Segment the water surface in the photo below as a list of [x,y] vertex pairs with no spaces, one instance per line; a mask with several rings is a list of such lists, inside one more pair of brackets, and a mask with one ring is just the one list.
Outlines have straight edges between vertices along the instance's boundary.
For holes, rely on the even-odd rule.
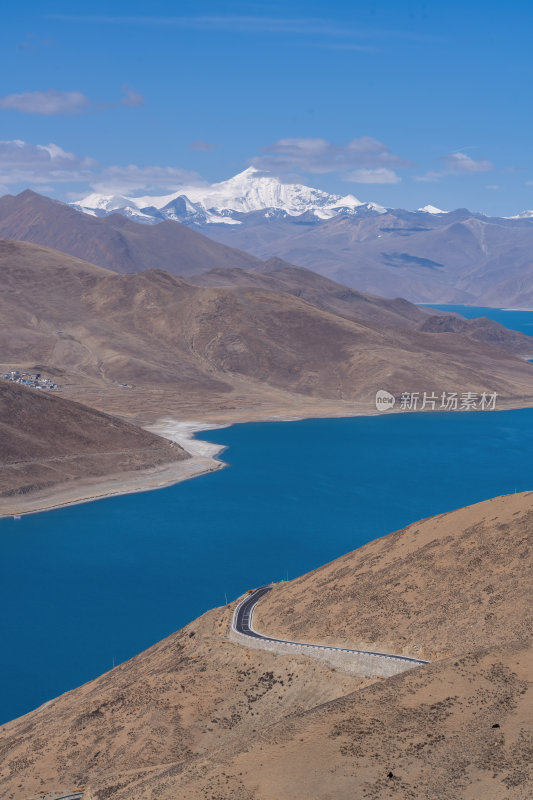
[[2,654],[0,661],[0,722],[14,717],[95,676],[144,649],[207,610],[263,582],[293,577],[412,521],[503,493],[532,489],[533,409],[499,412],[450,412],[278,423],[251,423],[201,434],[228,447],[223,456],[231,465],[226,469],[166,489],[109,499],[11,520],[0,520],[0,627]]
[[457,313],[469,319],[481,317],[486,317],[495,321],[506,327],[519,331],[528,335],[533,336],[533,310],[527,310],[485,307],[457,305],[431,304],[424,304],[425,307],[435,308],[452,313]]

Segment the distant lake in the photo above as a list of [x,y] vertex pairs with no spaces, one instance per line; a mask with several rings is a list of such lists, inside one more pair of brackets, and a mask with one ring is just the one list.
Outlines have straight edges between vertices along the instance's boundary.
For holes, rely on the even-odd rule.
[[423,304],[426,307],[434,308],[453,313],[457,313],[469,319],[480,317],[486,317],[495,321],[508,328],[533,336],[533,310],[518,310],[499,308],[469,306],[457,305],[445,305]]
[[26,712],[51,698],[94,677],[171,633],[213,606],[221,605],[248,589],[268,581],[293,578],[367,542],[418,519],[504,493],[532,489],[533,409],[515,411],[387,415],[380,417],[241,424],[203,434],[204,438],[228,446],[223,456],[230,464],[229,468],[166,489],[104,500],[12,520],[0,520],[0,625],[2,652],[0,667],[0,723]]

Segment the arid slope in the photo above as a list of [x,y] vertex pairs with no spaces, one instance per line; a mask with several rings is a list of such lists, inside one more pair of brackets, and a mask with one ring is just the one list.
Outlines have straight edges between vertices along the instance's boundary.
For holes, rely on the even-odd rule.
[[0,514],[3,513],[3,498],[10,498],[89,478],[95,478],[118,473],[135,472],[190,458],[180,447],[131,424],[88,407],[62,398],[53,393],[34,390],[0,379]]
[[265,289],[293,295],[301,298],[322,309],[353,319],[370,321],[388,325],[404,327],[415,327],[427,320],[429,313],[416,305],[400,298],[389,299],[366,294],[336,282],[310,270],[294,266],[275,257],[251,269],[216,269],[186,277],[188,281],[197,285],[212,286],[246,286]]
[[241,225],[203,225],[202,232],[216,240],[250,252],[262,259],[276,256],[289,262],[315,271],[367,293],[391,297],[400,296],[415,302],[446,303],[533,308],[532,255],[533,227],[530,220],[493,218],[459,209],[446,214],[415,214],[390,208],[387,213],[337,217],[321,221],[298,218],[265,219],[264,214],[250,214]]
[[363,320],[388,326],[407,328],[433,333],[459,333],[463,336],[497,346],[510,352],[525,355],[533,354],[533,337],[507,329],[495,321],[485,317],[469,319],[428,308],[418,306],[402,298],[391,299],[366,294],[332,280],[307,269],[296,267],[276,258],[272,258],[260,265],[248,270],[238,269],[216,269],[186,278],[195,285],[216,286],[249,286],[294,295],[320,308],[357,321]]
[[118,214],[103,218],[88,216],[62,203],[40,195],[29,189],[16,196],[6,195],[0,198],[0,236],[50,247],[120,273],[141,271],[154,268],[163,269],[174,274],[181,275],[218,267],[250,267],[261,262],[256,257],[210,239],[178,222],[166,221],[152,227],[135,223]]
[[319,641],[345,647],[348,642],[359,647],[411,654],[433,660],[503,642],[525,638],[533,627],[533,608],[530,602],[530,582],[533,578],[530,548],[533,534],[533,495],[499,498],[418,522],[401,531],[374,541],[288,584],[280,584],[260,602],[254,616],[256,627],[283,638],[303,637],[303,641]]
[[[531,697],[531,649],[526,616],[530,581],[533,492],[497,499],[411,525],[302,578],[274,589],[271,597],[262,599],[257,620],[269,630],[289,630],[302,640],[308,636],[327,643],[346,617],[341,639],[355,644],[366,638],[437,655],[432,664],[372,683],[331,670],[322,662],[249,649],[227,641],[232,607],[213,610],[161,643],[97,679],[4,726],[0,732],[0,797],[21,800],[52,791],[67,793],[81,784],[90,787],[87,796],[101,800],[289,800],[383,800],[476,800],[527,800],[530,787]],[[456,598],[458,583],[450,582],[452,567],[462,576],[466,599]],[[368,591],[357,590],[362,579]]]
[[455,332],[423,332],[367,319],[349,318],[285,292],[245,286],[198,287],[159,269],[122,276],[36,245],[0,240],[0,273],[4,289],[0,298],[0,343],[4,368],[39,365],[50,371],[63,370],[62,393],[114,413],[182,413],[193,419],[208,413],[224,422],[228,413],[269,416],[286,408],[308,415],[321,413],[327,402],[336,414],[375,412],[374,394],[381,387],[398,394],[404,391],[497,391],[503,404],[528,405],[533,401],[533,367],[500,349]]

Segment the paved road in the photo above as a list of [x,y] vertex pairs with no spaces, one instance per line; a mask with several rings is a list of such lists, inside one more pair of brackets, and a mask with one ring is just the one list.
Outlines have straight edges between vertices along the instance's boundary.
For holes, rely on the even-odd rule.
[[249,637],[275,643],[279,643],[319,650],[367,655],[407,662],[417,666],[430,663],[427,661],[406,656],[372,651],[335,647],[325,645],[313,644],[281,639],[261,634],[253,628],[253,615],[256,605],[260,598],[271,590],[272,586],[264,586],[256,589],[244,598],[234,611],[232,627],[234,631]]
[[81,800],[82,796],[83,796],[83,792],[79,792],[77,793],[70,794],[68,795],[64,795],[60,797],[55,798],[55,800]]

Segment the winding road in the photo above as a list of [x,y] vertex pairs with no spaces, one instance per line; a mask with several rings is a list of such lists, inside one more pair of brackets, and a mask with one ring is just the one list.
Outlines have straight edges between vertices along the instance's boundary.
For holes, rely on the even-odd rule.
[[55,798],[55,800],[80,800],[83,796],[83,792],[79,792],[70,794],[66,795],[63,795],[59,797]]
[[253,627],[253,615],[257,602],[273,588],[269,585],[260,587],[254,590],[239,603],[235,609],[232,622],[232,628],[235,632],[254,639],[258,639],[268,642],[307,648],[314,650],[337,652],[373,656],[380,658],[410,663],[414,666],[428,664],[428,661],[401,655],[363,650],[345,648],[280,639],[259,633]]

